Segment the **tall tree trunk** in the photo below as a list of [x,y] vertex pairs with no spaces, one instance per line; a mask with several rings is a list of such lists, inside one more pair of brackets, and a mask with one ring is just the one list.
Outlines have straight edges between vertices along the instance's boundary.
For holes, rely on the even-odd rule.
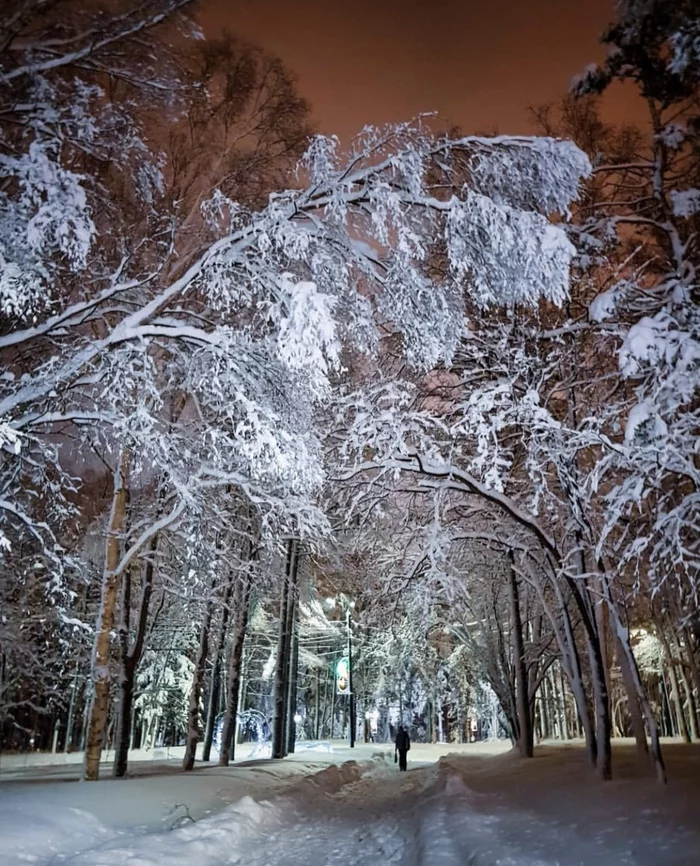
[[513,645],[513,662],[515,670],[516,700],[518,723],[518,747],[522,757],[532,757],[534,750],[534,740],[533,721],[530,706],[528,691],[528,682],[520,607],[518,582],[513,563],[513,555],[512,550],[509,554],[511,562],[509,569],[509,595],[512,639]]
[[585,630],[593,687],[596,722],[596,736],[598,748],[598,753],[596,766],[601,779],[605,781],[612,779],[611,724],[609,700],[607,690],[603,660],[597,633]]
[[[690,633],[686,626],[682,631],[684,647],[683,648],[691,673],[694,687],[697,698],[700,702],[700,670],[695,655]],[[697,703],[696,705],[696,720],[697,718]]]
[[[133,712],[133,701],[136,674],[144,651],[153,586],[155,565],[154,560],[157,552],[159,535],[156,533],[149,542],[148,556],[146,560],[142,582],[135,636],[132,646],[128,649],[129,619],[128,609],[129,603],[131,569],[129,567],[126,582],[128,590],[123,596],[127,610],[125,614],[125,636],[122,640],[122,667],[120,679],[120,696],[118,714],[116,748],[113,769],[113,775],[120,778],[126,775],[128,763],[128,754],[132,738]],[[162,512],[159,508],[158,515]]]
[[[596,725],[597,755],[596,768],[601,779],[605,781],[612,779],[612,758],[611,739],[612,731],[608,683],[604,653],[604,635],[598,627],[598,607],[602,602],[604,575],[597,580],[598,593],[592,592],[588,578],[582,577],[588,572],[582,538],[578,535],[581,578],[575,580],[569,576],[567,580],[582,621],[590,667],[593,690]],[[600,600],[596,602],[596,594]]]
[[[576,644],[569,610],[558,580],[554,578],[552,582],[559,605],[559,611],[561,615],[565,634],[560,639],[558,625],[554,618],[550,616],[560,648],[562,661],[562,669],[567,677],[584,735],[589,760],[593,766],[597,766],[598,756],[598,743],[590,712],[590,708],[583,681],[581,662]],[[541,600],[547,612],[548,607],[542,594]]]
[[[596,768],[601,779],[605,781],[612,779],[611,719],[609,694],[604,655],[603,637],[597,625],[596,595],[591,589],[589,581],[586,577],[587,568],[582,538],[579,534],[579,561],[580,576],[578,580],[567,575],[566,580],[581,618],[589,661],[593,691],[596,726],[597,755]],[[597,582],[600,590],[605,582],[604,575]]]
[[666,662],[671,689],[671,700],[676,721],[678,734],[688,743],[692,742],[690,731],[681,701],[679,685],[673,656],[670,649],[664,626],[660,625],[658,629],[658,633],[663,649]]
[[243,652],[248,622],[252,584],[252,574],[245,572],[238,578],[235,586],[233,606],[234,612],[233,626],[234,632],[229,655],[227,678],[226,701],[218,762],[220,766],[228,766],[230,760],[234,757],[236,720],[242,675]]
[[290,655],[290,668],[288,678],[289,687],[287,717],[287,734],[286,753],[294,754],[296,742],[296,722],[295,718],[297,707],[297,685],[299,650],[299,646],[297,626],[297,601],[294,597],[290,606],[292,613],[290,619],[291,646]]
[[94,638],[91,672],[93,691],[87,728],[84,770],[82,775],[86,781],[98,780],[99,766],[109,714],[110,682],[110,646],[119,592],[120,576],[117,572],[120,560],[121,540],[126,518],[129,460],[129,452],[124,448],[121,452],[118,468],[115,472],[111,511],[107,536],[105,562],[100,603]]
[[551,739],[553,736],[553,723],[552,704],[550,686],[548,677],[546,673],[541,682],[540,691],[540,701],[541,735],[542,739]]
[[698,738],[697,716],[696,705],[692,689],[686,672],[684,668],[680,665],[678,672],[685,696],[687,709],[686,718],[691,741],[696,742]]
[[548,672],[549,682],[549,690],[551,697],[551,714],[553,721],[554,730],[557,738],[562,741],[568,739],[568,729],[566,726],[566,709],[565,694],[562,686],[560,693],[560,685],[558,676],[562,674],[556,670],[556,663],[550,667]]
[[640,761],[644,761],[648,758],[649,752],[642,711],[637,691],[627,655],[618,635],[616,633],[618,649],[618,660],[627,697],[627,704],[634,737],[636,743],[637,755]]
[[569,722],[566,689],[562,670],[560,664],[559,668],[557,682],[558,688],[561,695],[561,702],[562,722],[564,738],[567,741],[571,739],[571,729]]
[[284,758],[284,736],[286,727],[287,679],[289,666],[287,652],[288,642],[286,633],[291,590],[289,579],[286,576],[282,583],[280,602],[278,638],[273,691],[274,718],[273,723],[271,757],[276,758]]
[[671,624],[669,628],[670,640],[677,654],[678,663],[677,666],[677,672],[681,682],[685,696],[687,708],[687,716],[688,728],[690,735],[692,741],[698,741],[697,711],[692,686],[689,680],[686,664],[684,662],[683,653],[675,630]]
[[115,754],[113,768],[113,775],[119,779],[126,775],[128,764],[128,755],[131,738],[131,725],[133,706],[134,680],[133,671],[127,671],[128,664],[125,664],[123,673],[119,683],[119,697],[117,721],[117,730],[115,742]]
[[289,672],[291,644],[290,616],[295,590],[297,553],[298,555],[297,542],[294,538],[288,541],[286,572],[282,586],[278,642],[274,686],[274,714],[272,752],[272,758],[284,758],[286,751],[288,678]]
[[193,679],[188,702],[188,728],[186,744],[183,760],[183,771],[191,771],[194,767],[197,747],[200,737],[200,706],[203,683],[205,675],[209,648],[209,639],[213,609],[213,600],[212,596],[216,580],[213,580],[210,587],[209,597],[206,601],[203,620],[201,626],[199,643],[194,666]]
[[126,774],[129,739],[129,730],[133,692],[127,671],[129,650],[132,575],[136,564],[132,562],[125,570],[122,582],[122,593],[121,620],[118,633],[120,648],[120,668],[118,678],[118,692],[115,745],[115,755],[113,767],[113,776],[122,777]]
[[619,646],[626,656],[628,664],[628,668],[636,689],[639,703],[646,721],[650,742],[650,750],[655,769],[657,780],[662,783],[666,783],[666,775],[664,762],[661,750],[658,726],[642,683],[637,664],[629,639],[629,629],[622,621],[618,608],[611,597],[607,580],[604,584],[604,590],[608,603],[608,607],[619,642]]
[[608,643],[608,633],[609,629],[608,622],[609,617],[602,587],[602,582],[606,578],[602,575],[597,582],[598,588],[596,594],[600,597],[593,604],[595,626],[600,650],[600,655],[604,676],[608,704],[610,704],[612,692],[611,684],[610,655]]
[[230,605],[232,592],[235,581],[231,573],[226,586],[221,617],[213,659],[213,668],[211,676],[211,685],[208,704],[205,734],[203,746],[202,761],[208,762],[210,758],[219,704],[221,684],[221,667],[226,638],[228,622],[230,614]]
[[73,677],[73,681],[69,703],[66,727],[66,732],[64,744],[64,753],[68,753],[72,752],[74,737],[75,709],[77,698],[78,667],[77,665]]

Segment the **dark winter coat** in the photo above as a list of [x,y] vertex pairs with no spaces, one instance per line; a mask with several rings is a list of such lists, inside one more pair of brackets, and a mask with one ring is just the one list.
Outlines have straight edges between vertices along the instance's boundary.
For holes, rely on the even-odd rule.
[[407,731],[402,728],[399,728],[395,741],[395,747],[399,752],[406,751],[410,750],[410,739]]

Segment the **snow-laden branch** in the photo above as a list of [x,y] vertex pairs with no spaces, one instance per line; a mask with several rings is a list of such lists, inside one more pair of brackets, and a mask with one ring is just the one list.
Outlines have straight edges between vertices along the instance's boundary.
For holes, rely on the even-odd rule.
[[129,564],[142,548],[155,536],[163,530],[174,526],[183,515],[185,513],[186,505],[184,501],[179,501],[170,512],[148,526],[122,556],[118,564],[113,573],[114,578],[121,575]]
[[[140,33],[145,32],[161,24],[176,11],[191,4],[194,0],[168,0],[163,9],[154,14],[144,16],[135,14],[135,10],[109,23],[115,25],[112,32],[105,32],[104,27],[96,27],[73,35],[70,42],[86,42],[80,47],[64,53],[57,51],[62,45],[55,40],[48,39],[35,42],[16,40],[16,45],[10,44],[10,50],[26,53],[37,58],[28,63],[20,64],[0,75],[0,82],[8,84],[18,79],[54,71],[66,67],[76,66],[85,59],[97,54],[106,47],[126,41]],[[41,54],[50,56],[45,59],[37,59]]]
[[395,467],[437,479],[445,479],[446,484],[450,489],[463,490],[481,497],[497,506],[536,537],[543,547],[559,560],[561,559],[558,547],[554,539],[541,525],[534,516],[523,509],[509,497],[500,491],[490,488],[469,473],[453,465],[439,463],[416,454],[405,458],[397,456],[388,463],[387,468]]

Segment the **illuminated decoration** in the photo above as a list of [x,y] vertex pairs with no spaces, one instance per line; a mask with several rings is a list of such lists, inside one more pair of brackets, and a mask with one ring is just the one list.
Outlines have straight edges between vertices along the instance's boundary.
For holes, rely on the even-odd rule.
[[350,695],[349,662],[348,658],[344,657],[337,662],[336,669],[336,693],[340,695]]

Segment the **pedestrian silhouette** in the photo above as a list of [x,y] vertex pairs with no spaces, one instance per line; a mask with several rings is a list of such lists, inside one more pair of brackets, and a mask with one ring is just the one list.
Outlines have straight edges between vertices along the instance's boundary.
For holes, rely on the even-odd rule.
[[407,771],[407,753],[410,749],[410,739],[408,733],[401,724],[400,724],[395,741],[395,752],[398,752],[399,762],[399,767],[400,771]]

